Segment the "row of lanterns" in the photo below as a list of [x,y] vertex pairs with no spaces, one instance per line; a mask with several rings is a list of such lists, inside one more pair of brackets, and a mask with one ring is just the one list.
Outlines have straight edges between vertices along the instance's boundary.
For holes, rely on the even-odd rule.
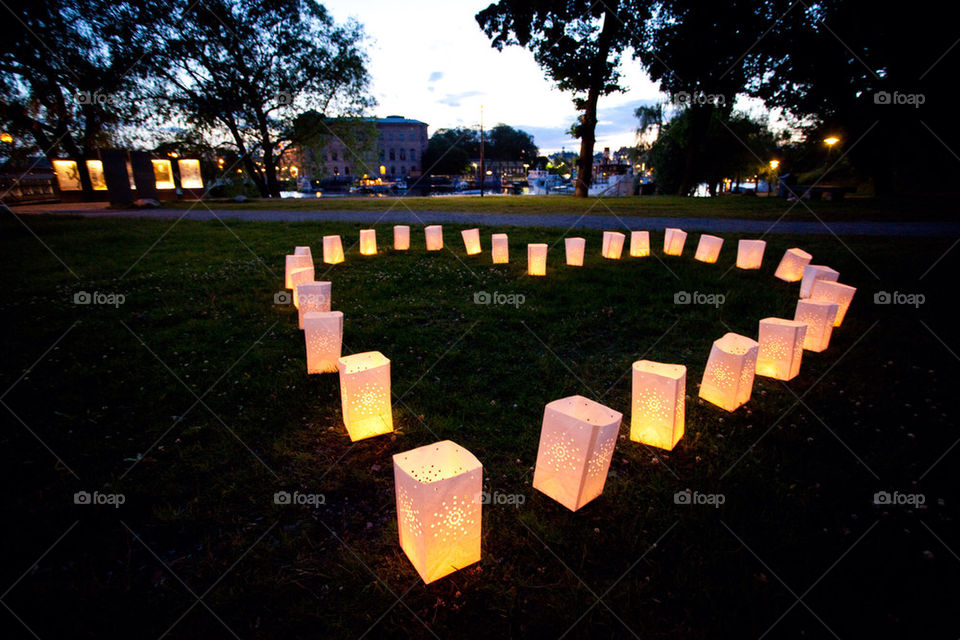
[[[751,398],[755,374],[785,381],[798,375],[803,350],[818,352],[827,348],[833,328],[841,325],[856,289],[838,282],[839,273],[829,267],[810,264],[813,256],[798,248],[787,249],[774,275],[785,282],[801,282],[794,319],[766,318],[759,321],[758,340],[731,332],[712,343],[698,397],[732,412]],[[482,465],[470,451],[451,441],[442,441],[393,455],[400,546],[426,584],[480,560]],[[342,356],[343,313],[331,310],[332,282],[316,281],[311,247],[301,246],[285,259],[285,287],[292,290],[300,328],[304,331],[308,374],[339,373],[343,422],[352,442],[393,431],[390,361],[378,351]],[[622,421],[622,413],[580,395],[552,401],[545,406],[532,486],[574,512],[602,493]],[[632,364],[630,440],[671,451],[683,436],[685,420],[686,366],[642,360]],[[739,240],[736,266],[742,269],[760,269],[766,244],[763,240]],[[701,236],[694,259],[715,264],[724,239],[706,234]],[[527,249],[529,275],[545,276],[548,244],[531,243]],[[601,256],[619,260],[627,237],[622,232],[604,231]],[[323,236],[323,261],[329,265],[345,261],[340,235]],[[586,242],[584,238],[565,238],[566,265],[582,267]],[[663,250],[666,255],[682,255],[687,233],[679,229],[666,229]],[[636,257],[650,256],[649,231],[632,231],[628,255]],[[508,236],[499,232],[492,235],[492,259],[495,264],[509,263]],[[482,253],[479,228],[461,231],[467,256]],[[443,249],[442,225],[425,226],[427,251]],[[377,254],[375,229],[360,230],[360,254]],[[410,226],[394,226],[394,250],[410,250]]]

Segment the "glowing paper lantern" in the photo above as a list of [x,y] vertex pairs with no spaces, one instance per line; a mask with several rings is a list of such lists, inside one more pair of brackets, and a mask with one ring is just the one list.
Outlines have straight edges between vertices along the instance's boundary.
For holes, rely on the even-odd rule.
[[338,363],[343,418],[345,426],[352,441],[379,435],[393,431],[391,396],[390,361],[379,352],[373,351],[356,354],[339,358]]
[[294,289],[292,279],[293,272],[313,266],[312,258],[308,256],[294,254],[285,256],[285,280],[284,289]]
[[820,300],[798,300],[794,319],[807,325],[803,348],[815,352],[822,352],[828,347],[839,306],[837,303]]
[[695,260],[707,263],[716,263],[723,243],[723,239],[714,235],[701,234],[695,256]]
[[760,320],[759,324],[758,341],[759,345],[755,372],[759,375],[785,381],[793,379],[799,372],[802,360],[803,346],[807,328],[806,324],[798,321],[771,317]]
[[300,282],[296,287],[298,316],[299,316],[299,328],[304,329],[305,314],[309,312],[329,312],[331,309],[331,282],[323,281],[312,281]]
[[393,227],[394,239],[394,250],[409,250],[410,246],[410,227],[407,225],[397,225]]
[[344,254],[341,239],[339,235],[323,236],[323,262],[327,264],[338,264],[344,262]]
[[812,255],[798,248],[791,248],[786,251],[775,273],[775,277],[787,282],[795,282],[801,280],[803,275],[803,268],[810,263],[812,259]]
[[298,292],[301,284],[312,281],[314,281],[315,276],[314,267],[310,266],[305,268],[299,268],[292,271],[290,276],[291,286],[293,293],[293,301],[294,307],[299,309],[299,296]]
[[376,255],[377,251],[376,233],[374,229],[360,229],[360,251],[361,255]]
[[431,225],[425,227],[426,247],[427,251],[440,251],[443,247],[442,225]]
[[611,259],[620,259],[625,239],[625,235],[619,232],[603,231],[602,248],[601,253],[604,258]]
[[401,547],[425,583],[429,583],[479,561],[481,556],[482,486],[482,466],[478,459],[466,449],[451,441],[446,440],[393,455],[399,539]]
[[341,356],[343,325],[343,314],[339,311],[310,311],[304,315],[303,326],[305,338],[306,350],[307,374],[329,373],[338,371],[338,361]]
[[747,240],[741,239],[738,243],[738,250],[736,262],[736,266],[741,269],[758,269],[761,267],[766,244],[764,240]]
[[479,229],[475,228],[476,229],[462,230],[461,233],[467,255],[475,255],[481,253],[481,247]]
[[672,228],[665,229],[664,246],[664,254],[678,256],[682,254],[687,235],[688,234],[680,229]]
[[644,360],[640,360],[632,364],[632,404],[630,440],[667,450],[672,450],[683,435],[685,418],[685,395],[686,367],[682,365],[667,364]]
[[528,245],[528,274],[532,276],[546,276],[546,264],[548,245],[543,243],[533,243]]
[[567,237],[565,241],[566,264],[570,266],[583,266],[585,250],[585,239],[578,237]]
[[309,246],[296,246],[295,248],[294,255],[304,255],[310,257],[310,263],[313,267],[313,261],[311,249]]
[[836,282],[821,279],[817,279],[814,283],[811,292],[811,299],[816,300],[821,300],[838,303],[838,309],[833,327],[840,327],[848,310],[857,289],[854,287]]
[[492,234],[492,262],[495,264],[505,264],[509,263],[509,258],[508,235],[502,233]]
[[751,398],[758,351],[758,343],[750,338],[734,333],[728,333],[713,343],[707,364],[705,368],[699,392],[701,398],[728,411],[733,411]]
[[649,231],[632,231],[629,254],[632,257],[645,257],[650,255],[650,250]]
[[581,396],[572,396],[548,403],[545,408],[533,483],[533,487],[574,512],[602,493],[619,430],[622,414],[598,403]]
[[825,265],[806,265],[803,268],[800,292],[800,298],[807,298],[811,296],[813,286],[816,281],[823,280],[834,282],[838,281],[839,272]]

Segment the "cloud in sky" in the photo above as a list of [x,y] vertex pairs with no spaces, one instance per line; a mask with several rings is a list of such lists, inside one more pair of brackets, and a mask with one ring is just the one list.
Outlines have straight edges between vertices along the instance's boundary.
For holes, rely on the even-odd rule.
[[435,71],[430,74],[428,79],[428,83],[432,83],[437,81],[443,78],[444,73],[441,71]]

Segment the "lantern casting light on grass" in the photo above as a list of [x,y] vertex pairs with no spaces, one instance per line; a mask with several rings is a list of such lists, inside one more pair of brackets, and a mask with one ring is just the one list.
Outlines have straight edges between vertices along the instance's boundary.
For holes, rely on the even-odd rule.
[[622,414],[610,408],[581,396],[572,396],[548,403],[545,408],[534,476],[533,487],[574,512],[602,493],[618,435]]
[[611,231],[603,231],[601,255],[605,258],[610,259],[620,259],[625,239],[625,235],[623,233]]
[[425,238],[427,251],[440,251],[443,247],[442,225],[431,225],[425,227]]
[[695,256],[695,260],[707,263],[716,263],[723,244],[723,239],[714,235],[701,234]]
[[566,265],[571,266],[583,266],[585,250],[585,239],[578,237],[567,237],[565,240]]
[[294,271],[298,271],[313,266],[312,257],[301,254],[285,255],[285,281],[284,288],[293,290],[294,286],[292,279],[292,275]]
[[839,272],[825,265],[805,265],[803,269],[800,292],[800,298],[808,298],[811,296],[814,283],[821,280],[836,282],[839,277]]
[[297,299],[298,319],[299,328],[304,329],[304,315],[309,312],[329,312],[331,308],[331,295],[332,283],[328,281],[310,281],[298,283],[295,291]]
[[327,264],[338,264],[344,262],[344,254],[341,239],[339,235],[323,236],[323,262]]
[[307,374],[329,373],[338,371],[338,361],[341,356],[343,325],[343,314],[339,311],[312,311],[304,314],[303,325],[306,349]]
[[821,300],[805,300],[798,300],[794,319],[807,325],[803,346],[806,351],[821,352],[828,348],[835,320],[839,307],[837,303]]
[[733,411],[750,399],[754,380],[758,350],[758,343],[750,338],[734,333],[728,333],[713,343],[703,376],[699,392],[699,397],[728,411]]
[[644,360],[633,362],[632,369],[632,394],[630,440],[667,450],[672,450],[683,435],[685,418],[685,391],[686,367],[682,365],[668,364]]
[[482,465],[471,452],[451,441],[445,440],[393,455],[397,517],[400,546],[424,582],[428,584],[458,570],[481,560],[482,484]]
[[802,360],[803,346],[807,328],[807,324],[797,321],[772,317],[759,320],[758,341],[759,345],[755,372],[759,375],[785,381],[793,379],[799,372]]
[[491,236],[492,246],[492,260],[493,264],[505,264],[509,263],[509,252],[508,235],[503,233],[498,233]]
[[528,274],[532,276],[546,276],[546,266],[548,245],[544,243],[532,243],[528,245]]
[[375,229],[360,229],[360,251],[361,255],[377,255],[377,245]]
[[736,267],[742,269],[757,269],[761,268],[766,245],[766,242],[762,240],[753,240],[741,239],[738,243],[738,250],[736,262]]
[[819,279],[814,282],[811,292],[811,299],[816,300],[822,300],[837,303],[838,309],[833,326],[840,327],[847,312],[857,289],[851,286],[823,279]]
[[663,254],[675,256],[681,256],[687,235],[683,230],[674,228],[668,228],[665,230]]
[[409,250],[410,246],[410,227],[407,225],[397,225],[393,227],[394,239],[394,250]]
[[475,227],[474,229],[462,230],[461,233],[467,255],[476,255],[482,252],[481,247],[479,229]]
[[775,273],[775,277],[787,282],[793,282],[800,281],[803,276],[803,268],[810,263],[812,259],[812,255],[798,248],[791,248],[786,251]]
[[390,361],[381,352],[372,351],[341,357],[338,362],[343,418],[345,426],[352,441],[372,437],[393,431],[391,396]]
[[649,231],[632,231],[629,253],[630,257],[646,257],[650,255],[650,250]]

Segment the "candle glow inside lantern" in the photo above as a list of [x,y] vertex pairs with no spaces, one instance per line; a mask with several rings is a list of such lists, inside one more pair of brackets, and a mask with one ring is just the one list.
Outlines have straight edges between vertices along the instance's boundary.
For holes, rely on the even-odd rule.
[[811,299],[816,300],[822,300],[837,303],[838,309],[833,326],[840,327],[847,312],[857,289],[851,286],[823,279],[819,279],[814,282],[811,292]]
[[476,255],[482,252],[481,247],[479,229],[475,227],[474,229],[462,230],[461,233],[467,255]]
[[344,262],[344,254],[341,239],[339,235],[323,236],[323,262],[327,264],[338,264]]
[[442,225],[431,225],[425,227],[425,233],[426,247],[427,251],[440,251],[443,247]]
[[610,259],[620,259],[625,239],[624,233],[609,231],[603,231],[601,255],[605,258]]
[[532,276],[546,276],[546,266],[548,245],[544,243],[532,243],[528,245],[528,274]]
[[292,278],[294,272],[307,268],[313,268],[312,258],[308,256],[300,254],[285,255],[285,281],[284,288],[294,290],[294,284]]
[[407,225],[397,225],[393,227],[394,239],[394,250],[409,250],[410,246],[410,227]]
[[399,540],[402,549],[424,582],[428,584],[458,570],[481,560],[482,484],[482,464],[471,452],[451,441],[446,440],[393,455]]
[[294,270],[291,275],[291,280],[293,296],[293,304],[295,308],[299,309],[299,297],[298,292],[301,284],[312,281],[314,280],[315,274],[313,266]]
[[327,281],[315,281],[311,280],[299,283],[296,288],[299,328],[303,330],[304,324],[305,314],[309,312],[329,312],[331,309],[331,293],[332,283]]
[[585,238],[577,237],[567,237],[565,241],[566,264],[569,266],[583,266],[585,250]]
[[345,426],[352,441],[372,437],[393,431],[391,396],[390,361],[379,352],[373,351],[356,354],[339,358],[338,365],[343,417]]
[[303,325],[306,349],[307,374],[329,373],[338,371],[338,361],[341,356],[343,325],[343,314],[339,311],[311,311],[304,314]]
[[695,260],[707,263],[714,263],[717,261],[723,242],[722,238],[713,235],[701,234],[695,256]]
[[667,364],[644,360],[640,360],[632,364],[632,399],[630,440],[667,450],[672,450],[683,435],[685,418],[685,397],[686,367],[682,365]]
[[785,381],[793,379],[799,372],[802,360],[803,347],[807,328],[805,323],[793,320],[771,317],[760,320],[759,324],[758,341],[759,345],[755,372],[759,375]]
[[377,246],[375,229],[360,229],[360,253],[363,255],[377,255]]
[[812,259],[812,255],[798,248],[791,248],[786,251],[775,273],[775,277],[787,282],[793,282],[800,281],[803,276],[803,268],[810,263]]
[[682,253],[687,235],[688,234],[680,229],[672,228],[668,228],[665,230],[663,254],[676,256],[680,256]]
[[754,380],[758,350],[758,343],[750,338],[734,333],[727,333],[721,338],[714,341],[703,376],[699,392],[699,397],[728,411],[733,411],[750,399]]
[[736,267],[742,269],[758,269],[761,267],[766,245],[766,242],[762,240],[753,240],[741,239],[738,243],[738,250],[736,262]]
[[498,233],[491,236],[492,244],[492,262],[495,264],[505,264],[509,263],[509,254],[508,235],[503,233]]
[[803,300],[798,300],[794,319],[807,325],[803,348],[815,352],[822,352],[828,347],[839,306],[837,303],[820,300]]
[[811,296],[814,283],[820,280],[824,280],[832,282],[836,282],[839,277],[839,272],[825,265],[806,265],[803,268],[800,292],[800,298],[808,298]]
[[650,250],[649,231],[632,231],[629,253],[630,257],[646,257],[650,255]]
[[592,400],[577,395],[550,402],[545,408],[533,482],[532,486],[574,512],[601,494],[603,490],[618,435],[622,414]]

